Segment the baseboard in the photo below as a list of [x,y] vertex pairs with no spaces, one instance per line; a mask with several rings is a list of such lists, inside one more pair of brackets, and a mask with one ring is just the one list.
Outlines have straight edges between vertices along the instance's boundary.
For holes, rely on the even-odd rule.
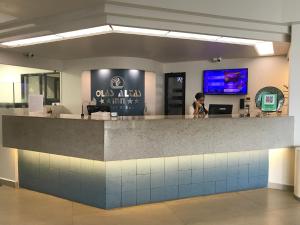
[[2,185],[11,187],[15,188],[19,188],[19,183],[15,181],[9,180],[2,178],[0,178],[0,186]]
[[292,185],[288,185],[273,183],[269,183],[268,186],[268,188],[273,189],[275,189],[280,190],[293,192],[294,190],[294,186]]
[[300,198],[294,194],[294,198],[299,201],[300,201]]

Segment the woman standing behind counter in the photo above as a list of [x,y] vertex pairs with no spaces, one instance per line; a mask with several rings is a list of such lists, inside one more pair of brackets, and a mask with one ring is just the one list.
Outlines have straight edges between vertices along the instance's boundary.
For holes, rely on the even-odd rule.
[[204,94],[200,92],[198,92],[195,96],[195,101],[193,103],[194,112],[193,115],[196,116],[204,116],[209,112],[206,109],[204,104],[205,98]]

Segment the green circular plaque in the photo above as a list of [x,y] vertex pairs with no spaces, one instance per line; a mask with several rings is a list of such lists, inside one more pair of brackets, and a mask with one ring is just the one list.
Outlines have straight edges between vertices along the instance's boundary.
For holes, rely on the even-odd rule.
[[261,109],[262,105],[262,96],[266,94],[276,94],[277,96],[277,104],[282,101],[284,104],[284,96],[283,92],[279,89],[275,87],[270,86],[262,88],[258,91],[255,97],[256,107],[260,109]]

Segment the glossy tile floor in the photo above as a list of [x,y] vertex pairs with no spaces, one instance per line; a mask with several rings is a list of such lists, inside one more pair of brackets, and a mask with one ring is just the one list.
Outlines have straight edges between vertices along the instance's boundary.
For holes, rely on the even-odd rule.
[[202,197],[198,197],[167,202],[106,211],[43,194],[23,189],[15,189],[3,186],[0,189],[0,225],[76,225],[142,225],[147,224],[160,225],[220,225],[280,225],[300,225],[300,202],[295,200],[292,193],[276,190],[264,189]]

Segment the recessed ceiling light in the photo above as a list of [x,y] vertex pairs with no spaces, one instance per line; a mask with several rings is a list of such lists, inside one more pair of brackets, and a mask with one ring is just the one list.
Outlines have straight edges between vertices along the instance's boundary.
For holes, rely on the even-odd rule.
[[184,39],[196,40],[209,41],[213,42],[216,41],[222,37],[220,36],[207,35],[201,34],[192,33],[178,32],[174,32],[172,31],[167,34],[167,37],[175,38]]
[[141,35],[159,36],[165,36],[170,31],[162,30],[151,29],[141,28],[128,27],[120,26],[112,26],[113,31],[114,31],[118,33],[136,34]]
[[91,36],[96,35],[107,33],[112,31],[111,27],[109,25],[105,25],[105,26],[94,27],[92,28],[84,29],[73,31],[61,33],[60,33],[56,35],[65,38],[75,38]]
[[259,42],[261,43],[257,43],[255,46],[257,53],[261,56],[267,56],[274,55],[274,47],[272,42]]

